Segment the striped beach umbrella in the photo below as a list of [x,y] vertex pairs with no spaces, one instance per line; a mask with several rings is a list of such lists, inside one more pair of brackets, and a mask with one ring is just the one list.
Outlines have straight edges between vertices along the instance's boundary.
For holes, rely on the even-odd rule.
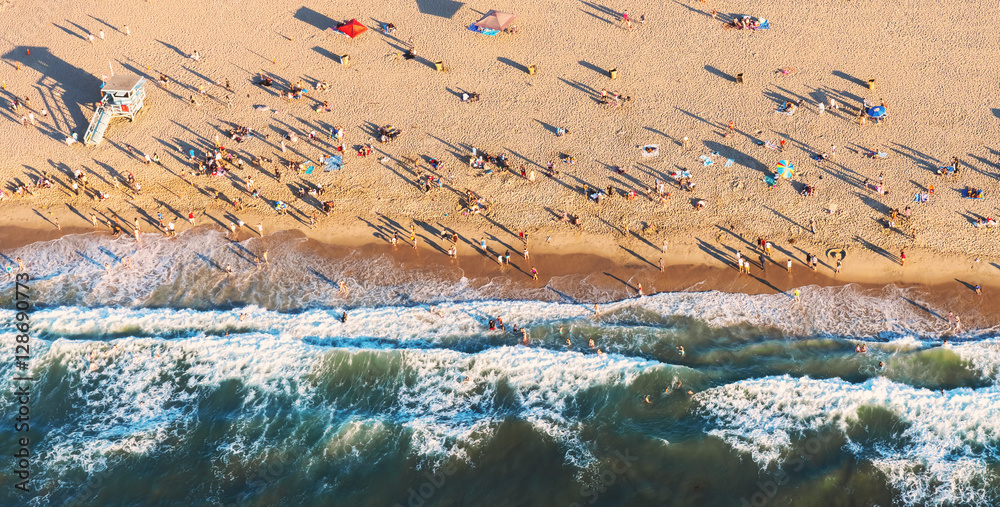
[[777,163],[775,170],[777,176],[784,178],[791,178],[794,174],[795,167],[787,160],[782,160]]

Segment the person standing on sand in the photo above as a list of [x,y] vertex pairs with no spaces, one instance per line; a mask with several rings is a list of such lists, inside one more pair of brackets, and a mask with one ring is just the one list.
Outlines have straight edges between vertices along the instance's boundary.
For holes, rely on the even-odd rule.
[[538,274],[536,269],[533,265],[530,271],[531,271],[532,279],[534,280],[538,280]]
[[667,240],[665,238],[662,243],[662,247],[661,248],[663,253],[665,254],[667,250],[668,244]]
[[258,226],[257,224],[257,229],[260,237],[264,236],[263,235],[263,222],[259,222]]
[[842,260],[840,259],[838,259],[836,264],[835,273],[839,274],[841,272],[842,268]]
[[900,262],[901,266],[905,266],[906,258],[905,252],[902,248],[900,251]]
[[25,266],[24,263],[20,257],[17,257],[16,260],[17,265],[18,263],[18,268],[20,271],[24,271],[25,270]]
[[974,286],[974,290],[977,295],[982,295],[981,285],[977,284]]
[[190,211],[188,215],[188,219],[191,225],[194,226],[196,225],[195,219],[195,215],[193,211]]
[[659,269],[661,273],[664,271],[664,266],[662,256],[660,259],[659,257],[658,263]]
[[93,225],[94,229],[98,227],[98,221],[96,215],[93,213],[90,214],[91,218],[91,221]]
[[799,302],[800,300],[800,292],[798,289],[794,289],[793,292],[793,298],[795,302]]
[[815,221],[814,219],[810,218],[809,222],[810,228],[812,234],[816,234]]
[[790,273],[792,265],[792,261],[790,257],[789,259],[787,259],[786,267],[786,271]]

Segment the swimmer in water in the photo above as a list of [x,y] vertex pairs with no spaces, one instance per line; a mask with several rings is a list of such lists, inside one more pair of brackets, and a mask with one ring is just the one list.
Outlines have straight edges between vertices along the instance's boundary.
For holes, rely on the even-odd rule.
[[646,405],[647,404],[651,404],[650,396],[648,395],[647,395],[644,397]]
[[571,342],[569,338],[566,339],[566,344],[567,346],[571,346]]
[[597,355],[604,355],[604,354],[600,348],[598,348],[597,351]]
[[678,346],[677,349],[679,353],[682,357],[685,355],[685,351],[683,346]]
[[880,370],[884,369],[884,363],[880,361],[878,363],[878,369]]
[[348,312],[344,311],[341,317],[341,321],[342,323],[346,323],[347,317],[347,313]]
[[595,343],[593,339],[590,339],[589,342],[589,346],[591,349],[595,348]]

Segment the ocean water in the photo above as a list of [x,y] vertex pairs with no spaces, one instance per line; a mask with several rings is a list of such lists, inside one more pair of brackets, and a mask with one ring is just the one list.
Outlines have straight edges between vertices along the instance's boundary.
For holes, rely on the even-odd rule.
[[[31,493],[20,492],[10,464],[0,476],[0,505],[47,505],[650,506],[1000,505],[1000,335],[996,329],[967,329],[955,335],[942,320],[928,318],[917,293],[889,286],[878,294],[852,287],[804,287],[800,304],[783,294],[666,293],[618,302],[580,288],[517,289],[501,280],[468,280],[445,271],[402,269],[389,258],[323,249],[292,235],[230,243],[219,232],[197,229],[170,240],[150,234],[138,249],[134,240],[89,234],[29,245],[4,255],[23,258],[31,270],[31,377],[31,431],[0,433],[0,447],[10,456],[25,433],[31,438]],[[0,312],[2,390],[13,393],[22,371],[14,361],[15,312],[9,303]],[[5,395],[2,413],[12,422],[18,402]],[[507,331],[488,331],[486,323],[502,316]],[[267,248],[270,264],[259,269],[251,261]],[[511,328],[528,327],[528,344]],[[2,296],[10,303],[14,291],[8,281]],[[605,301],[596,315],[592,300]],[[853,352],[863,342],[869,353]]]

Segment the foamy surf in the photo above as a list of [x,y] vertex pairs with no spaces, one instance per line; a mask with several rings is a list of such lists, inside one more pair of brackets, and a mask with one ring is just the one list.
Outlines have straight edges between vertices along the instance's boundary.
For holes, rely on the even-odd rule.
[[[708,390],[696,396],[701,411],[710,423],[709,434],[722,439],[767,469],[787,459],[793,441],[831,431],[847,441],[843,446],[858,458],[870,461],[883,471],[905,505],[947,504],[962,505],[990,505],[1000,481],[992,467],[1000,457],[996,443],[1000,433],[1000,389],[996,385],[978,389],[956,389],[948,392],[918,389],[879,377],[857,385],[835,379],[818,380],[784,376],[742,381]],[[865,410],[883,409],[898,420],[900,425],[879,431],[879,426],[866,420]]]

